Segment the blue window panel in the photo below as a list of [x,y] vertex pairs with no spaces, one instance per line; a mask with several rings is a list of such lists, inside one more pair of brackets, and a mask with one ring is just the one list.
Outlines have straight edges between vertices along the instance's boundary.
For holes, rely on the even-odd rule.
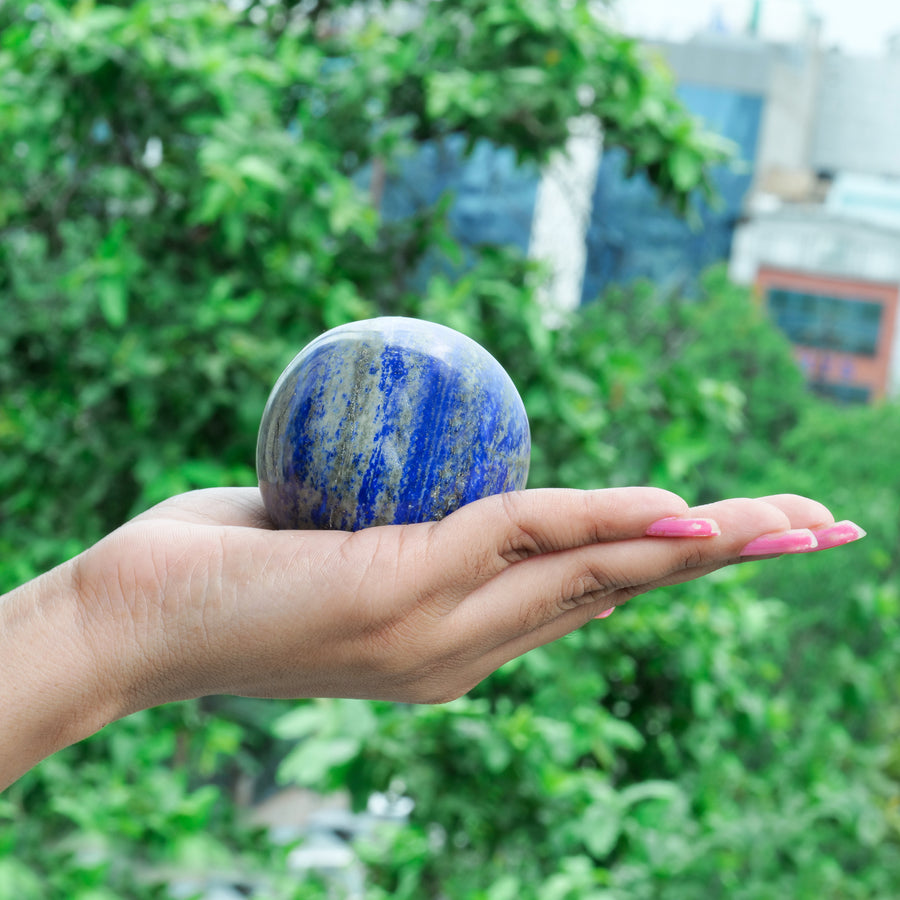
[[714,209],[697,198],[693,204],[702,225],[696,231],[657,200],[654,190],[644,176],[626,177],[624,153],[613,148],[603,155],[593,200],[593,208],[587,235],[587,264],[582,295],[583,302],[596,297],[611,283],[625,283],[640,278],[647,278],[664,286],[691,286],[704,267],[729,259],[734,230],[741,216],[743,201],[751,182],[763,111],[763,97],[696,85],[683,85],[678,89],[681,100],[692,113],[704,121],[705,126],[734,142],[744,163],[742,172],[719,166],[712,174],[722,203]]
[[863,386],[816,381],[812,382],[809,386],[813,393],[836,402],[846,404],[867,404],[871,398],[872,391],[869,387]]
[[465,245],[474,246],[485,244],[515,246],[526,252],[528,247],[540,173],[536,165],[518,165],[513,150],[498,148],[486,141],[480,141],[469,155],[464,154],[465,140],[454,136],[440,142],[429,142],[401,164],[399,172],[389,180],[382,203],[382,212],[387,220],[403,218],[432,205],[448,191],[453,197],[449,218],[454,235]]
[[767,302],[771,317],[792,343],[808,347],[846,353],[861,356],[874,357],[877,353],[884,309],[882,303],[781,289],[771,289],[768,294]]

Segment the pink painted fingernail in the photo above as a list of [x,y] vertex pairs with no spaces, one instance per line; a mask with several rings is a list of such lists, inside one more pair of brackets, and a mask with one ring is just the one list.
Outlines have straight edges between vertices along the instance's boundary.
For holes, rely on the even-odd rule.
[[822,550],[840,546],[860,539],[866,536],[865,530],[851,521],[844,520],[814,531],[818,544],[815,550]]
[[603,619],[608,617],[615,611],[616,607],[611,607],[593,618],[598,619]]
[[721,529],[715,520],[707,518],[689,518],[667,517],[656,521],[647,528],[645,534],[649,536],[668,537],[708,537],[720,535]]
[[749,557],[804,552],[817,548],[818,544],[816,536],[810,529],[793,529],[783,532],[763,535],[748,543],[740,552],[740,556]]

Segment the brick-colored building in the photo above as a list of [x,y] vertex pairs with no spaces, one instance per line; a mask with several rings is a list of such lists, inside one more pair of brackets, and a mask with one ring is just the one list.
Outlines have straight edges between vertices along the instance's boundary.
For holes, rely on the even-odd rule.
[[762,266],[757,274],[756,284],[767,306],[770,315],[793,343],[796,356],[813,390],[836,399],[851,402],[864,402],[884,398],[891,388],[893,348],[897,317],[899,285],[825,276]]
[[773,318],[796,347],[796,355],[813,389],[841,400],[860,402],[875,400],[900,392],[900,335],[898,331],[898,303],[900,299],[900,227],[857,218],[820,206],[788,206],[757,216],[742,225],[735,236],[730,270],[735,281],[755,285]]

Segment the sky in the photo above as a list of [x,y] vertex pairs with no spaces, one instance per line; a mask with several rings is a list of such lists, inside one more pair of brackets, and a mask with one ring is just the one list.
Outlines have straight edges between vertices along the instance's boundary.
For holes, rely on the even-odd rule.
[[[799,31],[805,8],[821,16],[823,24],[823,46],[839,46],[846,53],[856,55],[882,55],[888,35],[900,32],[900,4],[895,0],[763,0],[763,33],[775,38],[787,38]],[[730,30],[741,30],[749,19],[753,0],[615,0],[614,9],[623,30],[644,37],[655,39],[682,39],[712,22],[716,18]]]

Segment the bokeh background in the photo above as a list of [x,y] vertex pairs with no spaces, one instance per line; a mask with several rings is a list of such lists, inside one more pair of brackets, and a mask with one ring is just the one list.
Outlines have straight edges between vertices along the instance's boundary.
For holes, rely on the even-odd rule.
[[217,697],[142,712],[47,760],[0,797],[0,899],[7,900],[394,898],[401,900],[560,900],[894,898],[900,881],[900,547],[900,410],[890,398],[850,407],[810,392],[790,346],[752,290],[732,282],[723,263],[685,278],[604,283],[574,307],[553,297],[554,260],[531,254],[528,227],[540,177],[568,142],[572,121],[595,123],[623,181],[702,232],[743,170],[726,166],[735,149],[688,111],[667,69],[617,30],[599,4],[505,0],[394,3],[183,0],[75,2],[4,0],[0,4],[0,590],[6,590],[73,555],[152,503],[194,487],[255,484],[254,443],[263,405],[279,371],[306,342],[327,327],[374,314],[407,314],[439,321],[475,337],[502,361],[521,391],[533,425],[532,486],[661,485],[693,501],[790,491],[812,495],[868,530],[865,541],[833,552],[747,565],[637,599],[611,618],[509,664],[463,699],[437,708],[333,700],[290,703]]

